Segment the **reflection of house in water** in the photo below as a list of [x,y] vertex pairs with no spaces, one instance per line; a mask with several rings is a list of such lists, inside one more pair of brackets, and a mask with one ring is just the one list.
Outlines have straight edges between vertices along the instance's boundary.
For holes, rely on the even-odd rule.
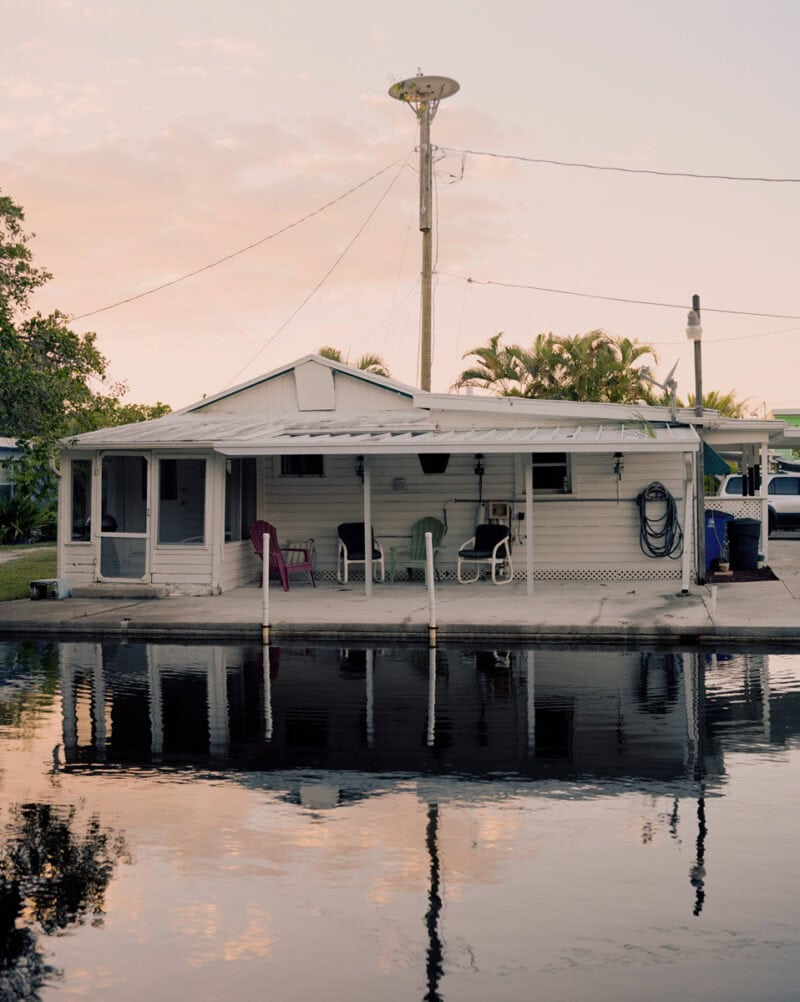
[[[264,771],[300,769],[527,779],[615,778],[668,782],[716,778],[722,771],[720,736],[728,738],[724,720],[737,716],[736,741],[768,742],[771,727],[765,656],[742,655],[708,664],[706,655],[546,648],[534,651],[395,650],[271,648],[267,653],[259,646],[148,645],[107,642],[62,646],[65,756],[67,764],[102,762],[122,764],[214,767]],[[735,695],[719,680],[736,676]]]

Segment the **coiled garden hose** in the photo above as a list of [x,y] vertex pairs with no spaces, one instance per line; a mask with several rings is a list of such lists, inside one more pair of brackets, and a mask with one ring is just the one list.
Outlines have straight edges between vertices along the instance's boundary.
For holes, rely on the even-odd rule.
[[679,521],[675,499],[666,487],[661,482],[652,482],[637,495],[636,502],[639,510],[640,526],[640,548],[648,557],[677,559],[682,555],[684,538],[682,529]]

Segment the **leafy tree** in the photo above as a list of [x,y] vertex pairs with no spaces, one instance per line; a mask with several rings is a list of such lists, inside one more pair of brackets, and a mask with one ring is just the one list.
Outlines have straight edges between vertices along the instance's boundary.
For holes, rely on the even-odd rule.
[[464,356],[474,355],[479,364],[463,371],[455,385],[459,387],[471,385],[493,390],[497,395],[514,395],[537,398],[631,403],[650,399],[650,389],[641,372],[641,359],[646,356],[656,357],[652,347],[626,338],[613,338],[600,329],[572,336],[538,335],[528,350],[516,345],[500,347],[500,333],[489,339],[487,347],[473,349]]
[[462,372],[454,385],[456,389],[468,386],[473,386],[492,390],[498,395],[524,395],[524,388],[527,381],[527,375],[523,359],[524,350],[518,346],[500,347],[501,332],[489,339],[487,346],[471,348],[463,357],[474,356],[477,362]]
[[[389,369],[382,357],[372,353],[365,353],[353,365],[360,370],[387,378],[391,378]],[[330,346],[322,346],[317,353],[322,357],[343,364],[351,364],[347,359],[343,358],[341,350]]]
[[0,194],[0,435],[19,439],[23,457],[12,461],[17,490],[53,508],[55,500],[55,478],[50,468],[59,438],[106,426],[140,420],[170,412],[169,406],[159,403],[152,406],[121,403],[126,384],[115,384],[107,394],[92,391],[91,380],[104,380],[108,362],[97,347],[95,333],[78,334],[69,327],[69,318],[58,310],[47,315],[29,312],[31,295],[52,277],[47,271],[34,266],[29,244],[31,237],[23,230],[24,212],[10,197]]
[[[703,393],[703,405],[705,409],[716,410],[723,416],[734,418],[742,418],[755,415],[755,410],[749,403],[750,397],[740,401],[736,396],[736,390],[731,390],[725,393],[712,390]],[[694,394],[688,394],[688,406],[694,408],[696,398]]]

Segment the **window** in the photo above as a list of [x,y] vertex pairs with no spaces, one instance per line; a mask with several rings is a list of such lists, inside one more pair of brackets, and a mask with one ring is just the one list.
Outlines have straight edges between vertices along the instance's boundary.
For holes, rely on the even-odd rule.
[[227,460],[226,470],[225,523],[225,541],[245,540],[249,538],[249,529],[256,519],[256,460],[252,458]]
[[797,496],[800,488],[800,478],[790,477],[775,477],[769,482],[768,493],[771,495],[788,495]]
[[201,545],[205,543],[205,499],[206,461],[202,459],[161,459],[159,465],[158,542],[162,544]]
[[324,457],[320,455],[281,455],[280,460],[280,475],[288,477],[324,477]]
[[724,490],[724,494],[735,495],[741,495],[743,488],[743,477],[738,475],[736,476],[731,476],[727,479]]
[[88,541],[90,536],[91,494],[91,480],[92,460],[72,460],[71,465],[71,541]]
[[533,488],[534,494],[563,494],[572,492],[570,464],[568,453],[532,453],[533,479]]

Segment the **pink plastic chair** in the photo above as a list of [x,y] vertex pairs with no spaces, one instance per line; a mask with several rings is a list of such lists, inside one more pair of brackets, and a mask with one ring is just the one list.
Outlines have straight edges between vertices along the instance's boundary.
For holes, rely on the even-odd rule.
[[[263,562],[263,534],[269,534],[269,570],[271,574],[276,573],[280,578],[284,590],[289,591],[289,574],[301,571],[307,572],[310,576],[312,584],[316,587],[314,570],[309,549],[304,547],[281,547],[278,540],[276,528],[265,521],[259,520],[250,527],[250,537],[256,554]],[[303,554],[302,559],[287,563],[284,558],[284,554]]]

